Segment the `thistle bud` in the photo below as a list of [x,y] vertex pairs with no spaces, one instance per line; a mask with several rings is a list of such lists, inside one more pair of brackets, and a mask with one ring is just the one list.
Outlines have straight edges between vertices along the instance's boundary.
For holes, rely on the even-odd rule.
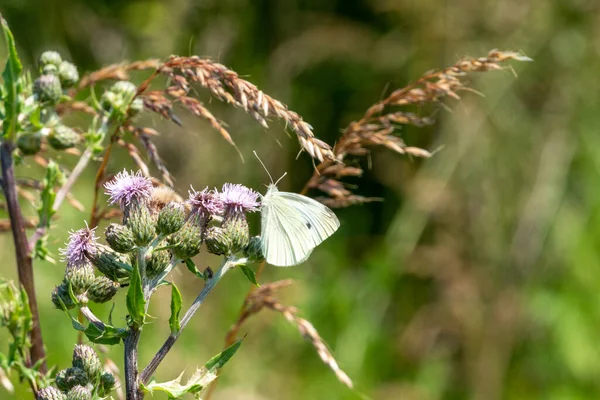
[[73,292],[76,296],[85,293],[91,285],[95,278],[94,271],[91,265],[85,264],[79,267],[67,268],[64,278],[64,282],[66,285],[70,284]]
[[106,240],[112,249],[120,253],[129,253],[133,251],[136,247],[135,239],[133,234],[131,230],[126,226],[114,223],[112,223],[106,228],[105,232]]
[[92,398],[92,394],[90,389],[86,387],[82,386],[74,386],[67,394],[67,400],[91,400]]
[[37,395],[37,400],[66,400],[66,395],[64,394],[58,389],[54,387],[47,387],[40,390]]
[[38,132],[26,132],[19,135],[17,139],[17,146],[21,152],[25,155],[33,155],[37,153],[41,150],[42,138],[41,132],[37,131]]
[[170,253],[167,251],[156,251],[158,252],[153,252],[151,256],[147,258],[146,263],[146,272],[149,277],[155,276],[161,273],[169,266],[170,262]]
[[114,389],[115,385],[115,379],[113,375],[107,372],[103,373],[105,374],[102,374],[98,388],[98,392],[99,396],[103,397],[108,396],[109,393]]
[[219,255],[229,254],[229,250],[231,246],[231,241],[228,235],[226,235],[223,229],[219,227],[212,227],[208,229],[205,239],[205,242],[208,252],[212,254]]
[[117,108],[119,105],[119,96],[113,92],[111,91],[105,91],[102,95],[100,99],[100,105],[104,111],[109,111],[113,108]]
[[136,245],[142,247],[147,245],[154,239],[156,228],[150,212],[145,204],[131,204],[127,213],[127,226],[131,229]]
[[196,225],[192,222],[188,220],[180,230],[169,238],[169,243],[174,246],[171,250],[175,257],[182,260],[190,258],[198,254],[200,251],[202,243],[202,233],[201,228]]
[[83,369],[76,367],[73,367],[59,371],[55,378],[55,382],[58,388],[64,392],[66,392],[76,386],[85,386],[89,381],[88,377],[86,373]]
[[242,212],[241,214],[234,214],[224,220],[223,225],[222,224],[223,233],[228,236],[230,242],[229,253],[230,254],[236,253],[244,250],[248,246],[250,237],[248,224],[245,216]]
[[264,255],[262,249],[262,241],[260,236],[253,236],[250,240],[248,245],[244,251],[244,255],[252,262],[256,262],[256,263],[264,261]]
[[176,202],[170,202],[159,212],[156,229],[157,233],[167,235],[177,232],[182,228],[185,222],[185,210],[183,204]]
[[86,255],[90,262],[103,274],[110,279],[116,282],[121,282],[125,281],[129,278],[130,272],[122,265],[129,265],[128,259],[124,256],[118,253],[117,253],[107,246],[98,244],[94,252],[87,252]]
[[76,345],[73,354],[73,367],[79,368],[85,371],[90,382],[95,385],[98,381],[103,371],[99,357],[91,346],[81,344],[83,345]]
[[63,61],[58,68],[58,72],[59,78],[63,88],[69,88],[74,86],[79,80],[79,74],[77,69],[75,65],[67,61]]
[[111,87],[110,91],[118,95],[131,98],[136,94],[137,90],[136,85],[131,82],[127,81],[118,81]]
[[132,118],[142,112],[144,108],[144,103],[142,98],[137,97],[130,103],[129,108],[129,114]]
[[39,59],[39,63],[42,68],[47,65],[53,65],[57,67],[58,68],[62,62],[62,58],[60,54],[58,52],[54,51],[46,51],[41,54]]
[[88,291],[87,295],[90,301],[101,304],[106,302],[112,299],[116,294],[121,285],[111,280],[104,276],[100,276],[95,278],[95,279]]
[[58,67],[53,64],[48,64],[42,67],[42,75],[54,75],[58,74]]
[[62,95],[62,89],[61,84],[59,79],[56,75],[50,74],[40,76],[34,81],[33,92],[37,100],[41,102],[46,102],[55,103],[59,101]]
[[78,144],[80,140],[80,136],[76,131],[71,128],[64,125],[59,125],[53,128],[48,136],[48,142],[54,149],[59,150],[63,150],[74,147]]
[[53,304],[57,309],[62,310],[64,305],[67,309],[72,309],[76,306],[69,294],[68,286],[64,282],[62,284],[54,288],[51,298]]

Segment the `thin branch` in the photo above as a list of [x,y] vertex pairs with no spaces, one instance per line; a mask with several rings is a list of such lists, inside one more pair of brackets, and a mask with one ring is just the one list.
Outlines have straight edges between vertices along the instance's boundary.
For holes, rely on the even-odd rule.
[[35,289],[32,259],[25,229],[25,223],[18,200],[16,183],[14,172],[14,165],[12,153],[14,148],[12,142],[8,141],[4,141],[0,146],[0,161],[2,172],[2,177],[3,189],[11,222],[19,279],[26,292],[29,299],[29,303],[32,316],[32,324],[30,358],[28,361],[29,366],[33,365],[41,361],[40,370],[43,373],[47,371],[45,359],[45,352],[41,330]]
[[140,381],[145,384],[147,383],[154,373],[157,368],[171,349],[193,316],[200,307],[206,298],[225,274],[236,265],[234,261],[227,259],[225,259],[220,269],[216,272],[212,278],[208,280],[199,295],[194,301],[181,320],[180,325],[180,330],[169,335],[169,336],[162,346],[142,372],[140,376]]

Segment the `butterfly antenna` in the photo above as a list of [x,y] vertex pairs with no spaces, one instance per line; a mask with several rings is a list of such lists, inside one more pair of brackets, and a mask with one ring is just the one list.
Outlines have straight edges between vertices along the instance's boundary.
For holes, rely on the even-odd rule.
[[268,175],[271,181],[271,183],[273,183],[273,179],[268,170],[262,161],[257,154],[256,151],[253,151],[254,154],[260,163],[261,164]]
[[281,180],[282,179],[287,175],[287,172],[286,172],[275,182],[275,186],[277,186],[277,185]]

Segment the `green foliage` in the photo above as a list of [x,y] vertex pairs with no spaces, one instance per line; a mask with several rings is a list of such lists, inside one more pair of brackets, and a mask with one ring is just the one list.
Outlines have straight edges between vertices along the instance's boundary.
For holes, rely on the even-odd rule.
[[3,101],[4,107],[3,130],[3,136],[5,140],[12,140],[20,129],[18,117],[22,107],[21,101],[19,97],[22,91],[21,78],[22,67],[21,62],[17,53],[16,46],[13,35],[5,19],[1,15],[0,17],[5,40],[8,50],[8,59],[2,77],[4,81],[4,92]]
[[139,268],[136,266],[132,272],[130,284],[126,298],[127,309],[132,322],[133,329],[138,329],[144,325],[145,321],[146,313],[145,314],[146,301],[144,297],[144,291],[140,274]]
[[169,323],[170,329],[172,334],[179,333],[181,326],[179,317],[182,305],[182,297],[180,292],[176,285],[173,282],[171,285],[171,301],[170,306],[171,314],[169,319]]
[[201,391],[209,384],[217,378],[218,371],[226,364],[237,351],[241,345],[241,339],[210,359],[201,369],[197,369],[185,384],[181,384],[183,373],[177,378],[171,381],[159,383],[153,380],[146,385],[143,385],[143,389],[150,394],[157,392],[163,392],[167,394],[170,399],[176,399],[180,398],[186,394],[193,394],[195,398],[199,399]]

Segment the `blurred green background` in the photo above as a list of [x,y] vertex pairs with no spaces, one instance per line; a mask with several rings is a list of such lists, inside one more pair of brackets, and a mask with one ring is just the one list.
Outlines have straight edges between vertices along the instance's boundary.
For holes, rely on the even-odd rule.
[[[431,69],[452,64],[464,55],[483,56],[492,48],[524,51],[535,63],[513,63],[518,78],[508,71],[492,72],[469,78],[477,93],[462,92],[463,99],[435,112],[439,123],[427,129],[405,128],[401,133],[407,143],[428,149],[445,148],[428,161],[412,160],[382,149],[374,149],[365,177],[355,181],[360,194],[385,198],[381,201],[338,211],[343,227],[302,266],[284,269],[266,268],[262,282],[293,278],[296,284],[279,295],[282,303],[296,306],[315,325],[357,387],[357,393],[346,389],[320,360],[312,347],[279,315],[265,310],[241,329],[247,336],[240,351],[225,369],[214,399],[361,399],[361,393],[375,399],[587,399],[600,397],[600,91],[600,3],[594,0],[460,0],[171,0],[167,1],[65,0],[3,0],[0,9],[13,29],[23,63],[32,70],[41,51],[54,48],[86,71],[111,63],[177,54],[207,56],[227,65],[310,121],[319,138],[333,144],[343,128],[377,100]],[[267,132],[241,111],[213,101],[207,106],[228,125],[247,162],[210,127],[182,113],[184,129],[149,116],[145,122],[163,133],[156,143],[176,180],[178,191],[184,194],[191,184],[198,188],[237,181],[262,190],[269,179],[251,154],[256,149],[274,177],[289,172],[279,187],[298,192],[314,169],[306,153],[296,159],[299,144],[275,121]],[[156,374],[160,380],[174,379],[184,367],[189,372],[221,349],[225,333],[236,317],[249,284],[237,272],[221,283]],[[63,276],[62,264],[36,263],[36,276],[49,364],[67,368],[76,336],[66,316],[51,307],[50,292]],[[155,298],[150,311],[158,320],[144,331],[140,362],[144,366],[168,334],[169,294],[167,289]],[[57,254],[69,229],[79,229],[90,215],[65,206],[49,245]],[[11,239],[7,233],[0,242],[3,259],[0,275],[16,278]],[[174,274],[188,304],[200,289],[201,283],[182,270]],[[89,207],[96,162],[76,186],[73,194]],[[111,172],[134,166],[121,148],[111,162]],[[29,398],[23,384],[13,396],[0,388],[0,399]],[[39,176],[39,169],[23,167],[19,176]],[[121,366],[122,346],[108,353]],[[213,265],[217,260],[201,256],[198,265]],[[77,158],[65,155],[60,161],[71,167]],[[125,310],[117,310],[115,320],[123,319]],[[104,317],[109,307],[96,310]]]

